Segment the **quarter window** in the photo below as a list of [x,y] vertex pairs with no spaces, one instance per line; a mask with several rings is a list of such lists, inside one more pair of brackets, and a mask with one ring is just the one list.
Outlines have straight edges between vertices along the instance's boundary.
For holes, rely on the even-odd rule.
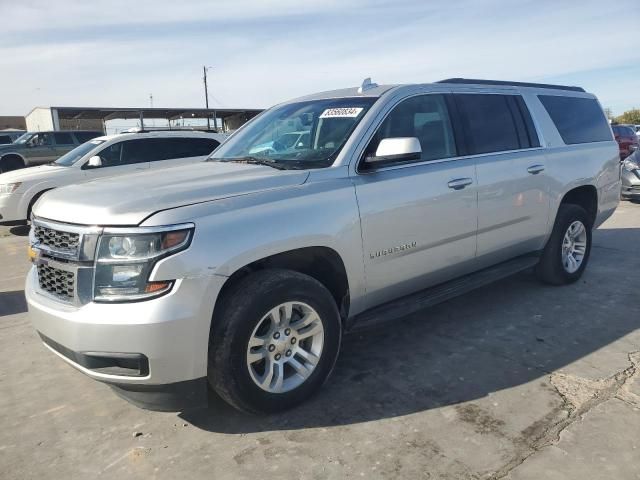
[[[520,149],[523,140],[520,136],[516,124],[516,118],[510,107],[508,96],[496,94],[456,94],[456,99],[466,130],[471,155]],[[522,147],[529,147],[527,139],[527,144]],[[524,122],[520,116],[520,122]]]
[[613,140],[610,127],[606,118],[597,101],[591,98],[543,95],[538,95],[539,99],[549,114],[565,144],[575,144],[596,142]]
[[404,100],[393,109],[381,125],[366,149],[365,156],[374,156],[381,140],[386,138],[409,137],[416,137],[420,142],[422,151],[420,161],[425,161],[452,157],[457,155],[456,146],[448,110],[444,96],[434,94],[417,96]]

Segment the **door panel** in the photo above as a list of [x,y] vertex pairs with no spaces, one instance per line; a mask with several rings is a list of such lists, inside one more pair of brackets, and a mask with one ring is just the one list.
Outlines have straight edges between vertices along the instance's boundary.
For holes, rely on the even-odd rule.
[[483,156],[477,158],[478,192],[478,258],[481,267],[542,248],[548,227],[550,205],[548,177],[542,169],[547,161],[543,150],[523,150],[523,151]]
[[[356,193],[360,210],[367,289],[367,308],[472,271],[476,248],[477,212],[477,199],[475,165],[473,159],[461,159],[441,162],[427,163],[362,175],[355,178]],[[470,177],[472,184],[460,189],[449,188],[449,181]]]
[[43,133],[39,133],[32,138],[29,142],[25,155],[28,165],[34,165],[48,163],[57,159],[55,149],[53,143],[53,135],[49,132],[45,132]]

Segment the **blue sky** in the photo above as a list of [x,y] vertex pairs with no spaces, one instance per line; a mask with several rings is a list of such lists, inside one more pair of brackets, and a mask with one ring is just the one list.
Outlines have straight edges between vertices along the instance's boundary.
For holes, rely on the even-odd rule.
[[149,106],[149,93],[153,94],[154,106],[203,107],[202,65],[214,66],[209,76],[211,104],[222,107],[264,107],[303,94],[358,84],[368,75],[379,83],[427,82],[454,76],[577,84],[597,94],[603,104],[617,113],[640,105],[640,51],[636,37],[640,22],[640,6],[637,0],[599,1],[512,1],[484,0],[468,1],[260,0],[211,1],[119,0],[0,0],[0,115],[25,114],[37,105],[100,106]]

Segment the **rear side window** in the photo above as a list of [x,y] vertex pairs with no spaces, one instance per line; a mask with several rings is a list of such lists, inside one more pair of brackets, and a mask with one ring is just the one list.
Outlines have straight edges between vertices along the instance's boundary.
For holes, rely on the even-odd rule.
[[73,145],[74,143],[73,138],[70,133],[59,133],[57,131],[54,135],[55,143],[58,145]]
[[74,134],[76,138],[80,144],[102,135],[100,132],[75,132]]
[[549,114],[560,134],[565,144],[579,144],[612,140],[611,131],[607,120],[597,101],[591,98],[585,98],[561,96],[539,95],[538,97]]
[[168,138],[164,140],[167,146],[166,151],[160,156],[163,158],[153,158],[152,160],[159,160],[180,158],[184,158],[209,155],[219,144],[216,140],[205,138]]
[[158,160],[162,160],[166,159],[167,144],[164,139],[152,138],[147,139],[142,139],[130,140],[123,143],[122,164],[130,164],[143,163]]
[[[510,97],[506,95],[492,94],[455,94],[456,102],[466,128],[468,145],[471,154],[478,154],[514,150],[529,147],[524,131],[519,131],[516,125],[518,119],[524,129],[524,121],[519,112],[513,112]],[[528,144],[520,146],[524,141]]]

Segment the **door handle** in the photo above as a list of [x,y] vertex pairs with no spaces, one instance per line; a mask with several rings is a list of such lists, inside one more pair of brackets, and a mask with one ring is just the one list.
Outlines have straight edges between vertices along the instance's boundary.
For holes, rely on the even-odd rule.
[[544,171],[545,168],[544,165],[536,164],[537,165],[533,165],[527,168],[527,172],[534,175]]
[[455,190],[460,190],[473,183],[473,180],[470,178],[457,178],[459,179],[454,179],[448,182],[448,187]]

